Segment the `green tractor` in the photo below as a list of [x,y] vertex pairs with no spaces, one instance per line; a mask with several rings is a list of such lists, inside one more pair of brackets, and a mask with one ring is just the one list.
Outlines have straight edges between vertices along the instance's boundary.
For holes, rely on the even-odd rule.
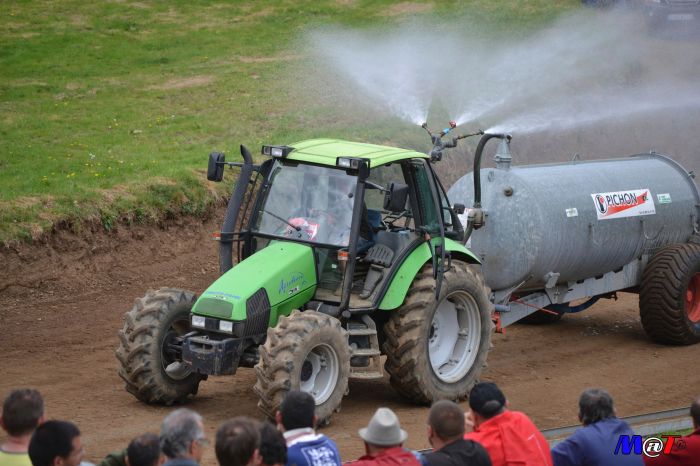
[[126,315],[116,354],[121,364],[119,371],[128,391],[143,402],[173,404],[197,393],[200,382],[211,375],[232,375],[240,367],[255,367],[258,405],[263,414],[273,417],[287,390],[306,390],[316,399],[318,418],[324,422],[339,409],[350,379],[381,379],[385,369],[396,392],[414,402],[424,404],[440,399],[464,399],[482,371],[491,343],[493,306],[477,257],[462,245],[465,233],[457,215],[464,213],[464,205],[451,206],[431,163],[439,159],[439,149],[428,155],[410,150],[329,139],[313,139],[286,146],[263,146],[264,161],[256,166],[249,151],[241,145],[242,162],[226,162],[223,153],[210,154],[207,179],[221,182],[225,167],[237,167],[241,170],[229,202],[220,236],[220,277],[198,297],[190,291],[168,288],[147,292]]

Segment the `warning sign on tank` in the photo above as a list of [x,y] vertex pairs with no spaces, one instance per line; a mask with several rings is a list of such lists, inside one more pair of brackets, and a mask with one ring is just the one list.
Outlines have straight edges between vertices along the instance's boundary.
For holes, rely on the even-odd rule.
[[636,189],[634,190],[592,194],[597,214],[598,220],[613,219],[656,214],[654,201],[649,189]]

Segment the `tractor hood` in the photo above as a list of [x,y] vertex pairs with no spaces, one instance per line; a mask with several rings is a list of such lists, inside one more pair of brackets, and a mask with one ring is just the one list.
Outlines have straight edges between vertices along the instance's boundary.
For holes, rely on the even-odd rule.
[[265,314],[269,313],[269,318],[264,321],[265,329],[270,325],[276,325],[278,315],[288,313],[306,303],[315,292],[317,283],[314,256],[312,248],[303,244],[281,241],[274,241],[269,245],[233,267],[213,283],[197,300],[192,310],[193,314],[201,315],[236,321],[241,321],[255,317],[257,321],[261,313]]

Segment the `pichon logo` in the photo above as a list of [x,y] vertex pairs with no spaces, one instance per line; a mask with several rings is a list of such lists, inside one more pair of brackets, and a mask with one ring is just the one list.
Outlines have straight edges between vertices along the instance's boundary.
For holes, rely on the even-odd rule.
[[595,196],[597,207],[601,214],[607,214],[608,212],[615,213],[640,205],[646,202],[650,193],[646,191],[640,195],[638,195],[633,192],[614,193],[605,195],[599,194]]
[[[677,450],[685,449],[685,443],[681,438],[681,436],[669,435],[661,438],[657,437],[649,437],[645,439],[639,435],[621,435],[618,440],[614,453],[616,455],[642,455],[652,458],[658,457],[664,454],[669,454],[674,448]],[[662,440],[664,437],[666,441]]]
[[624,191],[601,193],[595,193],[591,194],[597,213],[598,220],[613,219],[644,215],[651,215],[655,214],[655,206],[649,189],[632,189]]

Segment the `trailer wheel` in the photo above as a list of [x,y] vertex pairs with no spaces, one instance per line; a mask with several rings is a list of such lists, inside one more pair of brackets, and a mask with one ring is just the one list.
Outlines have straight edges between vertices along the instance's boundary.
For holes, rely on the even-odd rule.
[[695,244],[680,244],[666,247],[655,254],[644,270],[640,287],[640,313],[642,325],[651,339],[660,343],[680,345],[687,345],[700,342],[700,246]]
[[255,368],[257,379],[254,390],[259,397],[258,407],[263,414],[269,418],[273,419],[287,391],[300,390],[310,393],[316,401],[316,414],[320,425],[326,424],[333,413],[339,411],[342,399],[347,392],[350,369],[350,350],[347,334],[337,319],[325,314],[313,311],[302,312],[297,310],[288,317],[282,315],[276,327],[268,329],[266,343],[259,348],[260,358]]
[[387,356],[385,367],[390,376],[390,381],[395,390],[403,396],[417,403],[426,404],[441,399],[457,400],[466,398],[486,364],[487,354],[491,346],[493,304],[489,300],[489,290],[486,286],[482,275],[476,267],[454,260],[451,269],[445,273],[439,299],[435,300],[435,285],[431,266],[425,266],[415,278],[402,306],[394,312],[384,328],[386,338],[383,349]]
[[119,333],[120,345],[116,352],[116,356],[120,363],[119,374],[124,381],[126,390],[138,399],[147,403],[171,404],[184,401],[190,394],[196,395],[202,376],[193,372],[181,360],[181,343],[178,338],[190,331],[190,311],[196,299],[193,293],[178,289],[162,288],[156,291],[149,291],[143,298],[137,299],[133,307],[124,317],[124,326]]

